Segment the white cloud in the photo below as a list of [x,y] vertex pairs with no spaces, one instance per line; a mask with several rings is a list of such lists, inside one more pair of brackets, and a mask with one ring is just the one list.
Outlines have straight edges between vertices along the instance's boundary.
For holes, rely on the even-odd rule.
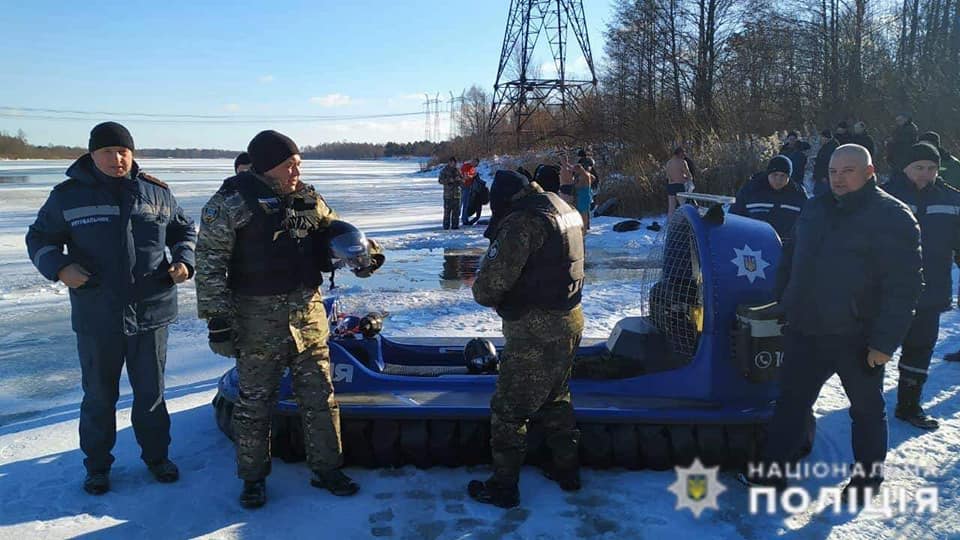
[[233,103],[228,103],[223,106],[224,110],[232,112],[235,112],[240,110],[240,108],[239,104]]
[[[586,60],[585,56],[581,55],[571,61],[569,59],[566,63],[566,72],[567,78],[582,78],[589,79],[589,66]],[[539,65],[540,74],[542,78],[553,78],[558,77],[556,66],[552,59]]]
[[352,103],[350,96],[337,93],[333,93],[323,96],[311,97],[309,101],[324,107],[339,107],[348,105]]
[[405,100],[417,101],[421,102],[425,101],[425,91],[420,93],[414,93],[402,95],[398,99]]
[[555,77],[557,75],[556,64],[551,60],[541,63],[538,68],[540,73],[542,77],[547,78]]
[[269,75],[260,76],[258,79],[259,82],[264,84],[268,84],[273,82],[274,81],[274,77],[275,76],[267,74]]
[[585,56],[581,55],[572,62],[567,64],[567,69],[568,73],[572,74],[583,75],[589,78],[589,65]]

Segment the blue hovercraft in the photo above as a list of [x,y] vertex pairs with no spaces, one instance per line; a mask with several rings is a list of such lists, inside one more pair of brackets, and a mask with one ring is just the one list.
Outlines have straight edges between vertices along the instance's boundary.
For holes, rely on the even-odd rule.
[[[738,468],[756,457],[765,440],[765,424],[769,421],[778,391],[777,378],[782,355],[778,314],[770,307],[782,243],[772,227],[763,222],[724,213],[722,204],[732,202],[732,198],[686,194],[687,203],[678,208],[661,237],[659,263],[645,273],[647,297],[635,299],[646,307],[646,316],[621,319],[607,340],[583,339],[570,383],[581,437],[581,456],[584,466],[664,470],[700,459],[705,465]],[[468,369],[463,360],[468,337],[389,338],[374,331],[330,338],[329,344],[346,464],[372,467],[465,465],[489,462],[489,403],[497,376]],[[289,376],[285,374],[272,421],[272,455],[291,462],[304,459],[303,431]],[[221,377],[213,403],[219,428],[232,439],[231,418],[239,390],[235,367]],[[540,463],[548,454],[535,418],[528,429],[528,463]],[[815,426],[808,425],[808,453]],[[504,341],[492,340],[499,349]],[[332,299],[326,301],[331,316]]]

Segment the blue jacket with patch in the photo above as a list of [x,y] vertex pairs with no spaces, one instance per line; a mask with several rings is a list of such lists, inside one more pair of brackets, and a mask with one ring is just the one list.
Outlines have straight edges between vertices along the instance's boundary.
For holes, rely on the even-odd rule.
[[[32,262],[46,278],[56,282],[60,269],[75,262],[92,274],[90,280],[82,287],[70,290],[73,329],[80,333],[110,332],[121,331],[128,335],[160,328],[172,322],[177,316],[177,292],[168,270],[173,263],[183,262],[193,275],[194,253],[197,235],[193,221],[185,215],[167,185],[141,172],[135,162],[130,179],[112,179],[97,171],[90,155],[86,153],[67,169],[68,180],[54,187],[26,236],[27,249]],[[167,247],[173,258],[167,256]]]
[[918,303],[918,307],[927,309],[946,310],[950,308],[952,297],[952,281],[951,274],[955,256],[960,253],[960,192],[949,186],[940,178],[920,191],[903,172],[896,172],[890,181],[882,186],[884,190],[906,204],[913,213],[920,225],[922,246],[923,272],[925,284],[924,290]]
[[922,286],[920,228],[909,209],[901,202],[879,188],[871,179],[863,188],[838,198],[829,192],[808,201],[797,222],[793,241],[784,248],[778,281],[782,291],[781,300],[790,330],[805,335],[830,335],[863,336],[869,347],[890,355],[899,347],[911,323]]
[[730,207],[730,213],[765,221],[773,227],[781,238],[785,242],[791,237],[793,228],[807,199],[805,192],[797,183],[791,181],[783,188],[779,190],[773,189],[770,185],[765,171],[754,175],[739,191],[736,196],[736,202]]

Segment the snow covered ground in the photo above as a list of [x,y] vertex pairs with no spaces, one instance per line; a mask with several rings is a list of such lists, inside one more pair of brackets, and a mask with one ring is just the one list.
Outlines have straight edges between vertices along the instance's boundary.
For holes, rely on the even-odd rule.
[[[0,163],[0,538],[137,537],[499,538],[633,538],[688,534],[700,538],[834,537],[841,538],[960,537],[960,365],[942,363],[942,355],[960,348],[960,316],[956,310],[945,314],[925,396],[927,410],[943,420],[939,432],[922,434],[892,419],[887,485],[904,488],[910,496],[925,485],[939,488],[939,512],[935,515],[900,514],[889,517],[866,512],[855,515],[810,512],[799,515],[750,516],[747,493],[728,472],[719,477],[728,490],[719,496],[719,510],[707,510],[697,519],[688,510],[675,511],[676,497],[666,489],[678,478],[675,472],[585,471],[583,491],[565,495],[533,469],[525,469],[521,481],[522,507],[507,511],[471,503],[464,492],[467,480],[486,476],[486,467],[380,470],[350,469],[363,488],[358,496],[343,500],[309,487],[305,465],[277,462],[268,483],[269,504],[254,513],[239,509],[231,445],[216,428],[210,403],[219,376],[232,363],[207,351],[205,325],[196,319],[193,283],[180,288],[181,318],[171,329],[167,384],[174,439],[170,457],[180,465],[183,479],[174,485],[156,485],[140,461],[130,425],[130,387],[122,383],[112,492],[102,497],[90,497],[79,488],[83,473],[77,435],[79,375],[65,289],[40,277],[27,259],[22,236],[52,185],[60,181],[67,162],[12,161]],[[348,311],[389,310],[386,332],[395,335],[495,335],[500,331],[497,315],[471,302],[470,275],[487,243],[480,228],[440,231],[440,188],[433,174],[416,174],[412,162],[309,162],[305,174],[340,214],[380,240],[387,249],[388,265],[372,279],[358,280],[348,273],[337,276],[340,294]],[[639,269],[656,236],[651,232],[612,233],[613,218],[599,218],[587,238],[589,279],[584,300],[588,337],[605,337],[619,318],[640,313]],[[143,160],[144,168],[170,183],[181,204],[196,220],[202,205],[231,169],[227,160]],[[849,406],[836,377],[825,388],[817,404],[818,433],[811,461],[851,462]],[[891,419],[897,370],[888,368],[886,386]],[[810,488],[823,486],[823,481],[807,480],[799,485]],[[919,464],[929,472],[919,477],[912,468]]]

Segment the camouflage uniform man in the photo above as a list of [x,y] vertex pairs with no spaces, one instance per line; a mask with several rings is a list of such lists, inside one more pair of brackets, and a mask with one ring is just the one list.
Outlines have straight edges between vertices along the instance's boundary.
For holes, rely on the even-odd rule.
[[448,163],[441,171],[438,181],[443,187],[444,214],[443,215],[443,229],[459,229],[461,204],[462,187],[464,183],[464,177],[460,170],[456,165],[457,161],[455,157],[451,157]]
[[278,132],[263,131],[252,140],[248,149],[254,168],[227,180],[204,208],[197,250],[197,291],[199,316],[208,320],[210,347],[220,355],[236,357],[240,391],[233,418],[239,477],[245,482],[240,501],[244,507],[255,508],[266,503],[265,479],[270,471],[270,420],[284,367],[289,367],[303,419],[307,461],[313,472],[311,484],[339,495],[354,495],[359,487],[340,471],[342,455],[338,404],[334,397],[327,340],[329,328],[320,292],[321,270],[328,270],[327,243],[323,234],[337,217],[312,186],[300,182],[300,153],[294,142]]
[[471,481],[468,488],[469,495],[480,502],[508,508],[519,504],[518,480],[520,467],[525,458],[527,425],[531,417],[539,412],[552,454],[552,464],[547,467],[547,474],[565,490],[579,490],[578,438],[569,387],[573,359],[580,342],[584,322],[580,303],[583,278],[584,243],[580,215],[555,194],[543,191],[536,183],[515,172],[498,171],[491,189],[492,220],[485,235],[492,240],[473,287],[473,294],[478,303],[496,308],[503,321],[503,331],[506,341],[495,392],[491,400],[491,438],[493,474],[486,482]]

